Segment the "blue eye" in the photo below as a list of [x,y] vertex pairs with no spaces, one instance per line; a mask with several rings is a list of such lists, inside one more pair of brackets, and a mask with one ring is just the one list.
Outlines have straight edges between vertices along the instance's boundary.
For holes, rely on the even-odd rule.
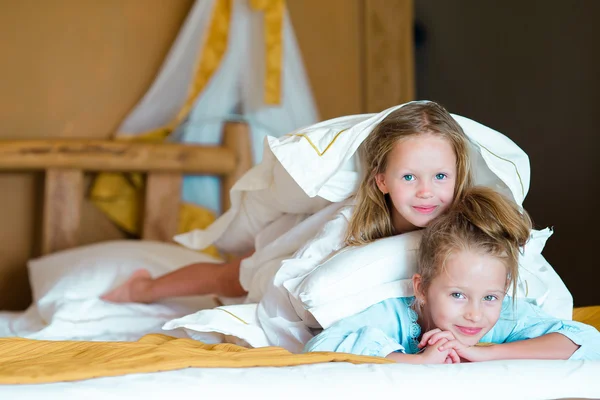
[[454,292],[456,293],[451,293],[451,297],[455,298],[456,299],[460,299],[464,298],[464,295],[462,293]]
[[410,174],[406,174],[408,175],[404,175],[403,178],[406,181],[413,181],[415,179],[414,175]]
[[435,175],[435,178],[438,180],[442,180],[447,178],[447,175],[443,173],[439,173]]
[[492,301],[497,300],[497,297],[493,295],[488,295],[484,297],[484,301]]

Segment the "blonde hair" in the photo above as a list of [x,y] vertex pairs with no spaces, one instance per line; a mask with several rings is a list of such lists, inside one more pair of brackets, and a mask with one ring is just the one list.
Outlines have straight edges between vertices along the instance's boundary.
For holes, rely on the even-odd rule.
[[356,204],[345,239],[346,245],[363,245],[395,234],[391,217],[391,210],[385,195],[378,189],[375,176],[386,171],[390,152],[399,141],[412,136],[426,134],[432,134],[447,139],[452,146],[456,156],[457,168],[457,174],[454,192],[454,201],[461,196],[466,187],[471,187],[472,181],[468,151],[469,145],[467,137],[461,127],[452,117],[445,108],[435,102],[425,101],[409,103],[392,112],[378,124],[363,143],[360,150],[361,161],[364,171],[364,176],[355,196]]
[[[421,276],[422,293],[426,293],[432,280],[445,268],[445,262],[453,252],[470,250],[495,257],[503,262],[507,271],[507,279],[506,288],[518,280],[518,264],[519,248],[525,245],[529,237],[532,226],[531,219],[525,210],[521,210],[515,203],[492,189],[485,187],[473,187],[466,190],[462,197],[451,209],[431,222],[424,231],[418,253],[418,266],[417,271]],[[516,285],[513,285],[513,299],[516,293]]]

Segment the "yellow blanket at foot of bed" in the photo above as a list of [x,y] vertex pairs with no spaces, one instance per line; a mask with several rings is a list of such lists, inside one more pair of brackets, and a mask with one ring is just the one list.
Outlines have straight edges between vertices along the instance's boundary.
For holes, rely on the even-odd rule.
[[142,337],[138,342],[45,341],[19,338],[0,338],[0,384],[44,383],[79,380],[100,377],[173,370],[191,367],[222,368],[247,367],[278,367],[329,362],[372,363],[382,364],[392,362],[384,358],[354,355],[341,353],[318,352],[303,354],[293,354],[282,348],[276,347],[269,347],[250,349],[231,344],[216,344],[210,345],[190,339],[179,339],[159,334],[152,334]]

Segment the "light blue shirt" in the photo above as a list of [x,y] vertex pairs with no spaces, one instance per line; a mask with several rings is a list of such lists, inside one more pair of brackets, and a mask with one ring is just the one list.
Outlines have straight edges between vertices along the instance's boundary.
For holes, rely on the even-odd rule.
[[[410,307],[415,297],[391,298],[380,302],[357,314],[339,321],[310,340],[304,348],[304,352],[319,351],[328,351],[385,357],[389,354],[396,351],[412,354],[419,352],[417,345],[422,330],[417,321],[417,313]],[[500,318],[491,330],[480,341],[498,344],[518,341],[537,337],[551,333],[561,333],[580,346],[569,359],[600,360],[600,334],[597,329],[582,323],[557,319],[545,313],[538,307],[522,300],[517,300],[513,306],[512,298],[506,296],[503,302]]]

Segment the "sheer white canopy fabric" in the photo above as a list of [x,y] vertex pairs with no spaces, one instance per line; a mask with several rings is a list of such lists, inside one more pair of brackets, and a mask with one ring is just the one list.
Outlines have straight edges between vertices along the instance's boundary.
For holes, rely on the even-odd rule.
[[[280,105],[267,105],[264,101],[265,73],[265,57],[264,14],[251,9],[248,0],[232,0],[232,6],[227,49],[219,67],[198,97],[184,122],[178,126],[169,139],[180,142],[213,145],[220,143],[223,121],[241,118],[249,123],[252,131],[252,144],[255,163],[262,158],[263,140],[266,135],[278,137],[301,127],[315,123],[318,119],[318,114],[289,15],[284,11],[282,46],[283,45]],[[190,11],[152,86],[119,127],[117,136],[137,135],[167,125],[175,118],[187,99],[188,91],[194,80],[195,67],[206,37],[216,0],[197,0]],[[220,211],[220,194],[218,178],[212,177],[189,176],[184,179],[183,200],[202,205],[216,212]]]

